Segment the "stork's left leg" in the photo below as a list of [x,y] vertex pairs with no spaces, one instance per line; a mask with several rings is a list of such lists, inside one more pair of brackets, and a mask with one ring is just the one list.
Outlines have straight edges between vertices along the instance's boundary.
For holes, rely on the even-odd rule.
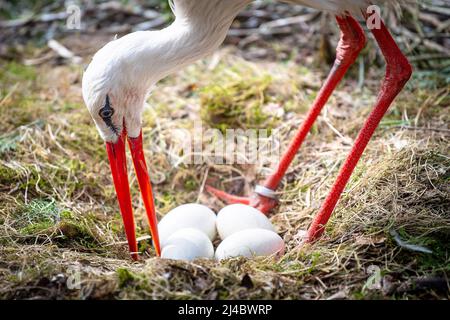
[[387,64],[385,77],[382,83],[381,89],[375,107],[361,129],[348,157],[343,165],[333,186],[308,231],[307,240],[312,241],[318,238],[323,233],[324,228],[330,217],[353,171],[356,166],[373,134],[390,105],[403,88],[412,75],[412,68],[407,59],[400,50],[382,21],[380,28],[371,30],[382,52]]
[[273,174],[268,177],[262,186],[258,186],[251,198],[239,197],[232,195],[206,185],[206,190],[221,199],[229,203],[238,203],[249,204],[257,208],[264,213],[267,213],[277,205],[277,201],[274,192],[277,188],[298,151],[318,116],[336,87],[341,82],[349,68],[355,61],[361,51],[365,47],[366,39],[363,30],[357,21],[350,16],[345,16],[341,17],[336,17],[337,23],[341,31],[341,35],[336,52],[336,57],[334,65],[332,69],[300,127],[297,131],[287,149],[283,154]]

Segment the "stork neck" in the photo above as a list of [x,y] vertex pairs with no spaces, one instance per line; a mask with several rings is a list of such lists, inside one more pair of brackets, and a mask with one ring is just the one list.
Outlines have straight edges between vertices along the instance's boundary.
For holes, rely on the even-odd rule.
[[177,16],[174,22],[168,27],[160,31],[166,44],[160,47],[165,51],[161,53],[164,57],[164,71],[161,75],[161,79],[185,66],[194,62],[210,54],[219,47],[224,40],[233,20],[236,16],[251,0],[201,0],[197,1],[188,1],[182,2],[183,6],[179,7],[176,11]]

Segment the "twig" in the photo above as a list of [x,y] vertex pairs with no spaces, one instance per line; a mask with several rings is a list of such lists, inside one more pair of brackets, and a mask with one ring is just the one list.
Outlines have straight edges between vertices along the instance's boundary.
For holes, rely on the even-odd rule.
[[82,58],[78,56],[77,57],[74,53],[54,39],[52,39],[47,42],[48,47],[55,51],[57,54],[63,58],[71,60],[72,62],[76,64],[80,64],[82,62]]
[[418,252],[430,254],[434,252],[425,247],[417,245],[407,243],[407,242],[402,240],[400,237],[400,236],[395,230],[391,230],[390,233],[393,237],[395,241],[400,247],[413,251]]
[[399,125],[395,126],[391,126],[385,129],[399,129],[414,130],[433,131],[438,132],[442,132],[450,134],[450,129],[429,128],[425,127],[407,126],[402,125]]
[[208,166],[206,170],[203,178],[202,183],[200,187],[199,193],[196,201],[198,203],[200,199],[200,197],[203,192],[205,186],[209,171],[210,167]]

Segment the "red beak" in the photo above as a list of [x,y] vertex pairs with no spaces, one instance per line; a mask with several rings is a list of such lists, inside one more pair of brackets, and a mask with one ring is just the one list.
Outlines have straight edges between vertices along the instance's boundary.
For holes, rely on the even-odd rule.
[[[123,221],[131,255],[134,260],[138,260],[138,252],[135,231],[134,220],[127,172],[125,144],[126,133],[124,129],[117,142],[113,143],[107,141],[106,146],[114,183]],[[153,243],[155,247],[158,256],[160,256],[160,247],[156,214],[154,206],[154,200],[150,181],[143,151],[142,136],[142,131],[137,138],[128,138],[128,141],[132,156],[135,170],[146,210]]]

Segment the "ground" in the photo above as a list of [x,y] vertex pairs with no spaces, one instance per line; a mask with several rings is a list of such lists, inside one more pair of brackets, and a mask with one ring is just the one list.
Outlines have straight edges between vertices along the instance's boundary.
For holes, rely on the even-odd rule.
[[[220,262],[201,260],[192,263],[158,259],[152,248],[144,211],[135,179],[131,179],[141,258],[137,263],[130,260],[104,147],[81,97],[82,67],[68,64],[48,63],[37,66],[25,66],[18,62],[1,60],[0,123],[0,298],[103,299],[107,298],[124,299],[372,299],[449,299],[450,249],[450,222],[449,87],[438,75],[417,72],[385,117],[368,147],[336,209],[323,237],[315,243],[300,247],[297,232],[306,229],[328,191],[357,133],[375,100],[383,69],[376,66],[367,71],[363,84],[357,83],[358,67],[353,69],[331,99],[298,155],[280,189],[280,204],[270,217],[287,246],[286,254],[280,258],[234,259]],[[238,194],[248,194],[270,169],[267,165],[249,165],[183,164],[171,151],[174,144],[172,130],[178,128],[192,129],[194,123],[202,120],[204,126],[224,130],[228,128],[268,128],[279,135],[283,150],[304,116],[327,72],[327,65],[318,66],[312,57],[246,61],[235,48],[225,47],[212,56],[193,65],[161,82],[150,97],[144,118],[144,137],[147,148],[146,156],[154,184],[157,212],[160,218],[175,206],[196,201],[210,206],[216,211],[224,205],[203,191],[205,182]],[[84,53],[86,63],[92,50]]]

